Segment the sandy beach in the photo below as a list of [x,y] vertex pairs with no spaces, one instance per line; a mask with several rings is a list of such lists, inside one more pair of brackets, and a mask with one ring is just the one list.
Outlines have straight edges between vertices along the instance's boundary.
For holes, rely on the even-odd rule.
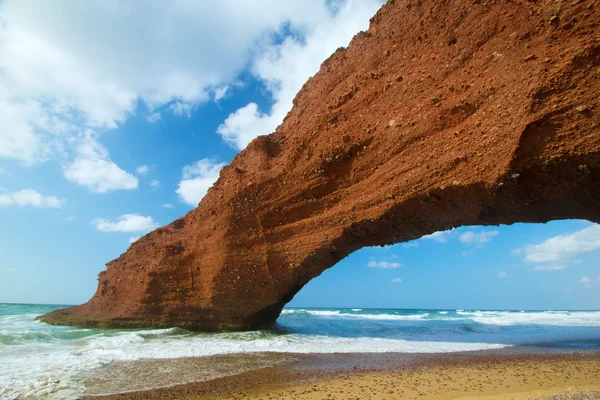
[[600,399],[600,353],[542,354],[492,354],[488,353],[429,355],[382,354],[376,355],[300,355],[291,363],[264,368],[228,377],[166,388],[107,396],[91,396],[87,399],[193,399],[197,400],[214,399],[364,399],[533,399],[542,398],[565,399]]

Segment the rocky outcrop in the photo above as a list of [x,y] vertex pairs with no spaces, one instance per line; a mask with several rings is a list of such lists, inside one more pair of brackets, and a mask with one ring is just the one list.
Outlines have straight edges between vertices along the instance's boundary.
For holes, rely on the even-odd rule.
[[310,280],[360,247],[406,242],[436,231],[464,225],[491,225],[579,218],[600,222],[600,9],[596,1],[512,0],[401,0],[388,2],[372,19],[369,30],[358,34],[347,49],[339,48],[297,94],[292,111],[272,135],[258,137],[228,165],[196,209],[176,221],[141,238],[101,273],[97,292],[88,303],[47,314],[41,318],[48,323],[93,326],[130,327],[178,326],[198,330],[252,329],[275,321],[284,305]]

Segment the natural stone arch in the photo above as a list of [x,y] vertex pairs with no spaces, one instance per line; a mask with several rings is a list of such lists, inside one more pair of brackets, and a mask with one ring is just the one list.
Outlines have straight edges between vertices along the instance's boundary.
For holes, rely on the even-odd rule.
[[578,218],[600,222],[600,52],[599,8],[582,1],[559,5],[552,1],[479,2],[455,0],[391,1],[374,16],[369,31],[357,35],[347,49],[340,49],[323,63],[318,74],[307,82],[295,99],[293,109],[275,133],[257,138],[236,157],[194,211],[138,240],[99,275],[98,291],[88,303],[47,314],[41,320],[58,324],[123,327],[155,327],[178,326],[197,330],[252,329],[274,322],[283,307],[304,284],[360,247],[397,243],[461,225],[490,225]]

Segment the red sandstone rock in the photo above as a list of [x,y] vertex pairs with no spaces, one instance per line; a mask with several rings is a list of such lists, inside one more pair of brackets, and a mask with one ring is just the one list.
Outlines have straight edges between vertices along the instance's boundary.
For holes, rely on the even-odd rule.
[[373,17],[369,31],[358,33],[347,49],[338,49],[298,93],[292,110],[274,134],[258,137],[221,172],[221,176],[196,209],[176,221],[141,238],[100,274],[97,293],[88,303],[51,313],[40,318],[48,323],[116,327],[182,327],[201,330],[250,329],[274,322],[283,307],[305,283],[360,247],[398,243],[457,226],[541,222],[569,217],[600,221],[600,7],[596,1],[392,0]]

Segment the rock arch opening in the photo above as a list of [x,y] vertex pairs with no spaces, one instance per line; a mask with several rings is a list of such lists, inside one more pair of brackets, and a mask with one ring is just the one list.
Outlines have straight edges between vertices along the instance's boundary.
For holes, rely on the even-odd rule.
[[362,248],[307,283],[283,309],[361,309],[492,310],[589,309],[598,307],[600,299],[590,299],[590,294],[600,286],[600,272],[596,267],[600,262],[600,226],[583,220],[563,220],[540,224],[517,224],[495,227],[464,227],[427,236],[417,240],[390,246]]

